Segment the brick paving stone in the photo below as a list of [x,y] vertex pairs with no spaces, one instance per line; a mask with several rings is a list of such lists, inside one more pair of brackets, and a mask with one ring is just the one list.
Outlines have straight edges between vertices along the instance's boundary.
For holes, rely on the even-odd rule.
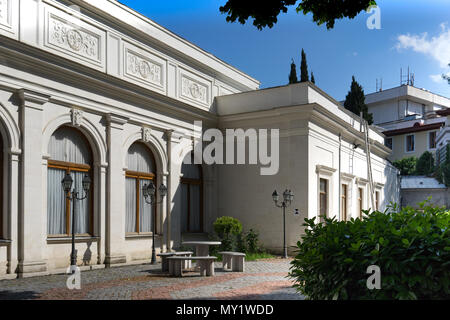
[[68,275],[56,275],[10,280],[0,280],[0,300],[11,299],[22,299],[71,300],[75,299],[104,300],[157,299],[282,299],[304,299],[292,286],[293,282],[287,277],[290,265],[290,259],[266,259],[257,261],[246,262],[246,269],[245,273],[231,272],[222,270],[220,262],[215,263],[216,273],[215,277],[200,277],[198,272],[188,272],[185,277],[177,278],[161,272],[161,264],[153,265],[145,264],[87,271],[81,272],[81,290],[69,290],[66,286]]

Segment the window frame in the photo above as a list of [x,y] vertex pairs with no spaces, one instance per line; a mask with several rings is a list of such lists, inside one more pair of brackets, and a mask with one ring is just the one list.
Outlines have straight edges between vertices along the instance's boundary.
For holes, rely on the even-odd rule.
[[[77,129],[67,125],[63,125],[53,132],[54,135],[59,129],[68,129],[74,131],[80,136],[88,148],[90,154],[91,164],[82,164],[49,159],[47,161],[47,170],[50,168],[62,170],[65,170],[65,174],[70,173],[73,171],[78,172],[85,172],[91,178],[91,185],[88,193],[89,207],[89,232],[80,234],[76,233],[75,237],[90,237],[94,236],[94,194],[95,183],[93,177],[93,170],[92,163],[94,162],[92,148],[88,140],[82,132]],[[70,230],[71,218],[72,213],[70,209],[70,201],[65,194],[66,210],[66,227],[65,225],[66,233],[64,234],[49,234],[47,229],[47,238],[66,238],[71,236]],[[48,217],[48,207],[47,209],[47,219]],[[48,185],[46,191],[48,193]]]
[[5,198],[3,193],[4,189],[3,185],[4,183],[3,179],[4,175],[4,160],[3,137],[4,136],[0,135],[0,240],[4,240],[6,237],[6,233],[3,229],[5,225],[4,223],[5,215],[4,206],[4,202]]
[[[415,134],[409,134],[405,136],[405,153],[414,153],[415,151]],[[408,137],[412,137],[413,139],[413,149],[409,151],[408,150]]]
[[359,212],[358,211],[358,216],[361,220],[363,215],[362,211],[364,210],[364,187],[360,186],[358,186],[358,195],[357,200]]
[[[180,184],[188,185],[187,186],[187,193],[188,191],[187,198],[188,200],[187,207],[188,214],[187,219],[187,228],[186,233],[203,233],[204,231],[204,216],[203,193],[203,171],[201,167],[197,164],[190,164],[199,166],[200,170],[200,178],[198,179],[187,178],[181,177],[180,180]],[[190,197],[190,193],[191,185],[199,185],[200,187],[200,230],[190,230],[190,220],[191,214]]]
[[[427,136],[428,144],[428,150],[433,150],[433,151],[437,149],[437,140],[436,142],[437,135],[437,131],[429,131]],[[434,134],[434,148],[431,147],[430,142],[431,134]]]
[[[147,173],[143,173],[132,171],[126,171],[125,175],[125,179],[130,178],[134,179],[136,187],[136,223],[134,232],[126,232],[126,236],[139,235],[152,235],[153,231],[147,232],[140,232],[140,205],[141,195],[142,191],[140,187],[140,182],[143,180],[148,181],[152,181],[157,186],[155,174]],[[155,226],[153,226],[155,231],[155,235],[158,234],[158,225],[156,221],[156,209],[157,205],[154,203],[152,212],[153,218],[153,223],[155,223]],[[155,197],[156,200],[156,194]]]
[[[340,201],[341,207],[341,221],[347,221],[348,219],[348,197],[349,185],[342,182],[340,191],[341,203]],[[342,191],[346,190],[345,191],[345,192]]]
[[[385,142],[385,146],[390,149],[393,150],[394,146],[394,141],[393,137],[386,137]],[[391,146],[389,146],[388,147],[387,142],[389,139],[391,143],[390,142]]]
[[[322,205],[321,207],[322,201],[322,195],[324,195],[325,199],[325,217],[329,218],[329,197],[330,183],[329,179],[328,179],[321,177],[319,179],[319,206],[318,210],[320,218],[320,221],[324,221],[324,217],[322,213]],[[325,190],[323,193],[321,190],[321,184],[322,180],[325,181]]]
[[376,206],[375,210],[379,211],[380,203],[380,192],[381,191],[377,190],[375,192],[375,208]]
[[[136,189],[136,223],[134,232],[125,232],[125,237],[142,236],[149,235],[149,236],[153,235],[153,230],[155,230],[155,235],[159,235],[159,227],[157,221],[157,204],[153,204],[153,213],[152,211],[154,227],[152,224],[152,230],[149,232],[140,232],[140,202],[142,194],[142,190],[140,188],[140,181],[143,180],[149,181],[153,181],[155,187],[158,188],[156,173],[141,172],[130,170],[125,170],[125,179],[130,178],[135,179]],[[154,165],[154,170],[157,171],[157,166],[154,155],[152,151],[144,142],[136,141],[128,147],[127,153],[132,146],[137,143],[143,145],[146,149],[149,154]],[[157,199],[157,193],[160,191],[157,189],[155,195],[155,199]],[[126,192],[124,196],[126,197]],[[125,228],[126,230],[126,223]]]

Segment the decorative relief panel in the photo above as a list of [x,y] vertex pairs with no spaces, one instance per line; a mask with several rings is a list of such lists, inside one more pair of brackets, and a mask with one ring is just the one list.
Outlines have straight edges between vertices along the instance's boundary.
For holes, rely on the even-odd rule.
[[69,23],[51,14],[49,15],[48,36],[48,42],[64,50],[69,51],[85,58],[97,61],[100,61],[100,37],[78,26]]
[[4,25],[8,25],[10,24],[9,20],[10,8],[10,0],[0,0],[0,24]]
[[126,73],[130,76],[134,77],[149,83],[156,84],[162,86],[162,66],[159,64],[141,56],[129,50],[126,50]]
[[187,98],[206,104],[208,103],[208,87],[198,82],[184,76],[183,75],[181,82],[181,95]]

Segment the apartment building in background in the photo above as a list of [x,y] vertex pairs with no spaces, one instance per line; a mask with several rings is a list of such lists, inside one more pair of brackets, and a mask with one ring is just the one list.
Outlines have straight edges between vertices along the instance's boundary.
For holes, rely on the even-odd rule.
[[447,118],[446,113],[450,106],[450,99],[446,97],[436,94],[424,89],[418,88],[408,84],[405,84],[400,86],[366,95],[365,101],[368,107],[368,111],[373,114],[374,125],[378,127],[386,137],[385,141],[385,145],[390,148],[392,152],[389,158],[392,161],[399,160],[408,157],[414,156],[418,158],[426,151],[432,152],[436,156],[436,152],[439,148],[438,143],[438,136],[441,128],[445,126]]

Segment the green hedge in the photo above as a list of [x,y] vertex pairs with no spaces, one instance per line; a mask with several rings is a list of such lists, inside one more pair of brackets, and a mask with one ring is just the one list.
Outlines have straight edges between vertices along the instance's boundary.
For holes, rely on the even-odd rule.
[[[425,201],[417,211],[409,207],[399,210],[392,205],[385,213],[377,212],[367,213],[363,220],[355,219],[344,222],[326,218],[324,223],[315,224],[314,219],[305,219],[306,233],[298,243],[298,252],[291,266],[290,277],[295,279],[295,288],[310,299],[450,299],[449,285],[450,281],[450,213],[444,209],[427,206]],[[365,272],[370,265],[380,266],[381,276],[381,289],[368,289],[366,283],[370,275]]]

